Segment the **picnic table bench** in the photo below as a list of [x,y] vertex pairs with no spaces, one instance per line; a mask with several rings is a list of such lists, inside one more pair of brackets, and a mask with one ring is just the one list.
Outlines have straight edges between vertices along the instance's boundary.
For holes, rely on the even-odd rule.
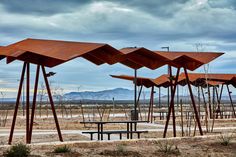
[[[85,131],[81,133],[86,134],[90,134],[90,139],[93,140],[93,134],[97,134],[97,140],[103,140],[103,135],[106,134],[107,134],[108,138],[109,141],[110,139],[110,135],[113,134],[118,134],[120,135],[120,139],[122,139],[122,134],[127,134],[127,139],[133,138],[133,134],[137,134],[138,136],[138,138],[140,138],[140,134],[143,133],[147,133],[148,131],[137,130],[137,123],[146,123],[149,121],[86,121],[82,122],[79,123],[83,124],[97,124],[97,131]],[[119,123],[123,123],[127,125],[127,130],[120,130],[104,131],[103,129],[103,125],[106,124],[117,124]]]

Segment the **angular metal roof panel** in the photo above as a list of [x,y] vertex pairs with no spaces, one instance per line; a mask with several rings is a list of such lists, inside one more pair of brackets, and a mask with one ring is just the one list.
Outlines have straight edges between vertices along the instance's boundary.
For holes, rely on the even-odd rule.
[[[121,52],[125,54],[124,57],[124,61],[128,61],[127,60],[135,64],[141,65],[153,70],[158,68],[169,63],[170,60],[168,59],[167,58],[155,53],[152,51],[142,47],[140,48],[132,47],[130,48],[126,48],[120,49]],[[127,65],[128,67],[127,63],[121,61],[121,63]]]
[[[137,77],[137,85],[140,86],[142,85],[148,88],[150,87],[155,86],[155,85],[152,79],[143,77]],[[125,80],[134,81],[135,77],[134,76],[124,75],[110,75],[111,77],[116,78],[123,79]]]
[[3,48],[5,47],[1,46],[0,47],[0,60],[4,59],[6,57],[6,53],[4,53]]
[[207,52],[186,52],[168,51],[170,52],[162,51],[156,51],[154,52],[165,57],[173,61],[174,61],[173,66],[177,67],[182,66],[186,66],[186,68],[190,70],[194,70],[205,64],[206,64],[212,61],[218,57],[224,54],[225,53]]
[[53,40],[31,39],[26,39],[19,42],[9,45],[4,48],[4,51],[9,53],[9,58],[8,56],[7,62],[9,63],[16,59],[17,59],[37,64],[42,64],[49,67],[52,67],[70,60],[79,57],[83,57],[88,60],[98,65],[105,63],[113,64],[117,62],[115,55],[121,55],[122,53],[114,48],[107,44],[95,43],[78,42],[66,41]]
[[[207,83],[212,86],[216,85],[225,84],[231,84],[236,87],[236,74],[227,74],[207,73],[209,74],[201,73],[188,73],[190,82],[194,85],[199,86],[197,85],[202,85],[206,84],[206,79],[208,80]],[[183,73],[180,74],[181,80],[179,80],[179,84],[184,85],[186,85],[185,74]]]

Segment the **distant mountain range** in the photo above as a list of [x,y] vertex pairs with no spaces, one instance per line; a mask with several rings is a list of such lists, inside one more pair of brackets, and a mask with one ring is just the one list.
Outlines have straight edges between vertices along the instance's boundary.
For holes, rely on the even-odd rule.
[[[99,91],[95,92],[93,91],[75,92],[71,92],[64,95],[64,98],[72,100],[89,100],[87,99],[94,100],[112,100],[114,98],[116,100],[133,100],[134,98],[134,91],[132,90],[127,89],[123,88],[115,88],[115,89]],[[150,92],[145,92],[146,96],[148,93],[148,96]]]
[[[134,98],[134,90],[131,90],[123,88],[116,88],[114,89],[98,91],[90,91],[76,92],[72,92],[64,94],[63,97],[64,100],[107,100],[111,101],[114,97],[114,100],[133,100]],[[147,101],[150,97],[150,91],[147,91],[147,90],[143,92],[142,93],[140,100],[144,100],[144,97]],[[187,95],[185,96],[180,95],[178,100],[182,99],[184,103],[190,101],[190,96]],[[3,101],[8,102],[13,102],[17,99],[13,98],[4,98]],[[161,101],[163,102],[167,102],[168,98],[166,95],[161,95]],[[229,101],[229,97],[227,96],[222,96],[222,101]],[[155,101],[157,102],[158,100],[158,92],[155,96]],[[232,95],[232,99],[235,100],[236,100],[236,95]],[[46,95],[43,99],[44,101],[47,100],[47,96]],[[194,96],[196,101],[198,99],[197,96]],[[56,96],[54,96],[54,100],[57,101]],[[31,99],[32,101],[32,96]],[[145,94],[145,98],[144,96]],[[1,98],[0,100],[1,102]]]
[[[95,92],[91,91],[77,92],[71,92],[64,95],[65,100],[66,99],[75,100],[112,100],[113,98],[116,100],[133,100],[134,98],[134,90],[131,90],[123,88],[115,88],[115,89],[99,91]],[[140,100],[143,100],[145,94],[145,98],[147,101],[150,97],[150,91],[146,91],[142,93]],[[179,97],[179,101],[181,98],[183,102],[187,102],[190,101],[190,96],[188,95],[184,96],[180,95]],[[166,95],[161,95],[161,101],[163,102],[167,102],[168,98],[168,96]],[[227,96],[222,96],[222,101],[229,101],[229,97]],[[232,99],[235,100],[236,100],[236,95],[232,95]],[[158,101],[158,97],[156,94],[155,99],[155,101]],[[195,100],[196,100],[199,98],[196,96],[194,96]]]

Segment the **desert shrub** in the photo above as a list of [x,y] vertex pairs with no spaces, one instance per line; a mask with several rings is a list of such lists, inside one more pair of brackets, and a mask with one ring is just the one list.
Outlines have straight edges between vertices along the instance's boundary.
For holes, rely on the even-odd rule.
[[139,152],[128,150],[127,149],[125,146],[127,145],[123,144],[118,144],[114,150],[105,150],[100,153],[100,155],[107,156],[130,156],[141,157],[141,154],[140,156]]
[[67,153],[71,152],[71,148],[69,146],[65,145],[64,146],[60,146],[55,148],[53,152],[54,153]]
[[116,150],[119,152],[125,152],[125,146],[121,144],[120,144],[116,146]]
[[220,144],[224,146],[228,146],[232,140],[233,138],[233,134],[229,135],[231,134],[224,134],[226,135],[221,134],[219,140],[220,140]]
[[30,147],[29,147],[24,144],[21,143],[14,145],[9,148],[11,149],[9,149],[5,152],[4,152],[3,156],[6,157],[27,157],[29,156],[31,151],[30,152]]
[[175,146],[173,142],[165,141],[159,142],[161,141],[157,141],[156,143],[157,149],[156,151],[158,152],[162,152],[166,154],[172,154],[179,155],[180,153],[179,149],[178,148],[176,144]]

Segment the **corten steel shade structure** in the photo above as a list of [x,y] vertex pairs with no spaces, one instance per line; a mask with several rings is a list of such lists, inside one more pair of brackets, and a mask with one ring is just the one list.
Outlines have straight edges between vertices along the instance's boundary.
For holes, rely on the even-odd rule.
[[[152,122],[153,112],[154,96],[154,86],[156,86],[156,85],[151,78],[140,77],[136,77],[136,84],[137,86],[141,86],[140,90],[139,91],[137,100],[137,104],[139,104],[139,102],[141,94],[143,87],[143,86],[147,88],[150,88],[151,86],[150,99],[149,105],[148,118],[148,122]],[[134,76],[124,75],[110,75],[111,77],[125,80],[133,81],[135,78]],[[141,112],[140,105],[138,105],[140,114],[140,118],[141,116]]]
[[[139,102],[139,99],[141,91],[143,86],[147,88],[154,87],[154,86],[159,88],[162,87],[166,88],[171,86],[171,84],[170,79],[168,74],[164,74],[154,79],[153,78],[141,77],[137,77],[137,86],[141,86],[139,93],[138,100],[137,102]],[[224,84],[225,80],[224,82],[215,81],[212,81],[208,80],[206,83],[205,75],[207,74],[200,73],[202,74],[196,73],[189,73],[189,80],[190,84],[199,88],[205,88],[208,86],[215,88],[214,87]],[[126,80],[132,81],[134,80],[134,76],[124,75],[110,75],[111,77]],[[186,78],[184,73],[181,73],[179,77],[178,85],[184,86],[187,85]],[[222,93],[222,89],[220,96],[218,96],[218,92],[216,88],[215,91],[217,96],[217,100],[220,101],[219,98],[220,100]],[[148,121],[150,120],[150,116],[153,117],[150,114],[150,111],[152,115],[153,113],[149,109]],[[214,79],[213,78],[217,79],[211,74],[208,75],[212,76],[208,79]],[[200,98],[200,90],[198,91],[199,95],[198,97]],[[160,90],[159,92],[159,102],[160,100]],[[152,108],[151,104],[150,102],[150,107]],[[202,89],[202,93],[203,95],[203,91]],[[200,105],[199,103],[199,107],[200,109]],[[151,121],[152,123],[152,119],[151,117]],[[234,76],[236,75],[231,74]],[[204,95],[203,98],[205,99]],[[151,101],[151,96],[150,99]]]
[[[233,103],[231,93],[229,89],[229,85],[231,85],[234,87],[236,87],[236,74],[217,74],[211,73],[207,74],[201,73],[190,73],[189,75],[192,79],[192,81],[199,82],[203,82],[203,85],[208,85],[213,87],[213,93],[216,93],[218,105],[217,109],[217,113],[216,118],[218,118],[218,114],[220,111],[220,105],[223,89],[225,85],[227,87],[227,91],[230,99],[230,102],[232,110],[233,116],[236,117],[235,109]],[[218,86],[221,85],[220,93],[218,93],[217,88],[214,87],[217,86]],[[211,110],[211,106],[209,106],[210,112],[210,116],[212,119]]]
[[168,64],[168,63],[170,60],[165,57],[162,56],[157,54],[152,51],[142,47],[136,48],[138,47],[126,47],[128,48],[123,48],[119,50],[125,55],[120,56],[120,63],[134,69],[134,107],[135,119],[138,120],[137,107],[137,87],[136,83],[137,73],[137,69],[139,69],[143,67],[146,67],[153,70],[163,66],[164,65]]
[[[8,143],[11,144],[14,131],[17,113],[21,95],[22,85],[24,80],[24,76],[26,72],[26,81],[27,85],[26,94],[26,143],[31,143],[32,132],[33,128],[34,116],[36,105],[38,84],[40,69],[41,68],[46,87],[54,118],[60,142],[63,141],[60,128],[57,117],[52,96],[46,72],[45,67],[54,67],[58,65],[78,57],[82,57],[97,65],[100,65],[105,63],[112,64],[116,63],[118,61],[116,56],[122,54],[121,52],[110,46],[106,44],[94,43],[75,42],[67,41],[46,40],[36,39],[27,39],[7,46],[3,48],[2,53],[7,55],[7,63],[10,63],[15,60],[20,60],[24,62],[20,81],[16,103],[13,118],[9,139]],[[29,108],[30,104],[30,64],[35,64],[37,65],[33,96],[32,109],[30,118],[30,112]]]
[[171,111],[172,111],[174,132],[173,133],[175,138],[176,135],[174,106],[174,98],[179,78],[180,70],[182,67],[184,70],[184,72],[190,95],[194,110],[200,134],[200,135],[204,135],[203,134],[199,117],[194,98],[190,83],[188,74],[187,69],[192,71],[198,68],[203,65],[208,63],[220,56],[224,54],[223,53],[203,52],[205,53],[197,52],[170,52],[156,51],[154,52],[165,57],[171,60],[172,60],[172,64],[177,68],[177,71],[174,83],[173,92],[171,96],[170,106],[168,112],[167,119],[163,136],[165,139],[167,131],[170,118]]
[[[163,65],[166,64],[173,66],[177,68],[177,75],[176,73],[174,88],[171,88],[172,92],[171,100],[169,109],[167,119],[163,136],[166,137],[166,134],[169,122],[170,116],[171,111],[173,115],[173,130],[174,138],[176,135],[176,131],[174,109],[174,99],[176,87],[178,83],[179,73],[180,73],[180,69],[183,68],[185,73],[188,86],[194,108],[195,114],[197,121],[199,129],[201,135],[204,135],[203,134],[195,103],[190,83],[189,81],[187,69],[190,70],[194,70],[201,66],[210,62],[216,58],[222,55],[224,53],[203,52],[205,53],[193,52],[170,52],[156,51],[154,54],[150,52],[150,56],[148,56],[147,53],[138,55],[135,54],[127,55],[129,59],[150,69],[155,69],[159,67],[161,61]],[[123,52],[128,54],[133,51],[129,49]],[[148,57],[143,57],[147,55]],[[162,60],[159,59],[162,58]],[[172,77],[172,75],[169,76]]]
[[[136,80],[137,86],[143,86],[147,88],[149,88],[153,86],[155,86],[155,85],[152,79],[151,78],[141,77],[137,77]],[[133,81],[135,78],[134,76],[124,75],[110,75],[111,77],[125,80]]]
[[5,47],[1,46],[0,47],[0,60],[4,59],[6,56],[6,55],[2,53],[2,49]]

